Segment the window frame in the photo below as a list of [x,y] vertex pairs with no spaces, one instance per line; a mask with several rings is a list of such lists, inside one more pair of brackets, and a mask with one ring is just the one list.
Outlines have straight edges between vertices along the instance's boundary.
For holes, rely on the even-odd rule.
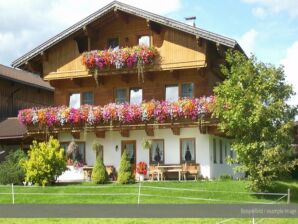
[[140,103],[144,102],[143,101],[143,94],[144,96],[143,92],[143,88],[141,87],[131,87],[129,88],[128,89],[129,101],[128,101],[130,105],[131,103],[131,90],[138,89],[138,90],[142,90],[142,98]]
[[[163,147],[163,160],[160,162],[159,163],[160,164],[165,164],[165,143],[164,139],[150,139],[150,141],[162,141]],[[152,158],[152,145],[149,150],[149,162],[150,164],[154,164],[154,165],[158,164],[158,163],[158,162],[153,161]]]
[[150,34],[147,33],[143,34],[137,35],[137,45],[140,46],[141,46],[139,43],[140,38],[147,36],[146,37],[148,36],[149,38],[149,46],[147,47],[151,47],[152,45],[152,36]]
[[79,107],[83,106],[82,105],[82,95],[80,91],[75,91],[73,92],[69,92],[68,97],[68,107],[71,108],[72,108],[70,105],[70,103],[71,95],[75,94],[79,94],[80,96],[80,106]]
[[192,84],[193,86],[193,90],[192,97],[189,98],[193,98],[195,95],[195,83],[193,82],[183,82],[181,83],[175,83],[165,84],[164,87],[164,100],[166,100],[166,89],[167,87],[171,87],[178,86],[178,98],[185,98],[183,97],[182,96],[182,85],[185,84]]
[[213,164],[217,164],[217,141],[216,140],[218,139],[214,138],[213,139]]
[[126,91],[126,102],[130,103],[129,102],[129,97],[130,99],[129,92],[129,88],[125,87],[116,87],[114,90],[114,102],[116,103],[120,103],[118,102],[117,101],[117,90],[120,89],[125,89]]
[[[195,88],[195,84],[192,82],[182,82],[184,83],[180,83],[179,88],[179,97],[182,98],[193,98],[195,94],[194,95],[195,90],[194,92]],[[182,97],[182,85],[184,84],[192,84],[193,85],[192,89],[193,87],[192,91],[193,89],[192,93],[192,96],[188,97]]]
[[223,142],[221,138],[219,141],[219,150],[220,150],[219,154],[220,162],[218,163],[223,164]]
[[167,100],[166,91],[167,93],[166,89],[167,91],[167,87],[176,87],[177,85],[178,89],[178,100],[180,98],[179,94],[180,95],[179,91],[180,93],[180,89],[179,84],[166,84],[164,87],[164,100]]
[[85,105],[83,104],[84,94],[87,93],[91,93],[92,95],[92,104],[87,104],[90,105],[94,105],[94,95],[93,91],[84,91],[82,92],[81,93],[81,105]]
[[70,107],[70,97],[72,94],[76,94],[76,93],[80,94],[80,106],[84,105],[82,104],[83,102],[82,97],[83,99],[83,93],[90,92],[92,93],[93,97],[93,104],[91,105],[94,105],[95,100],[95,96],[94,91],[90,90],[85,90],[87,91],[83,90],[85,91],[77,91],[69,92],[68,97],[68,107]]
[[144,98],[144,89],[141,87],[116,87],[114,90],[114,102],[117,103],[119,102],[116,101],[117,97],[116,99],[117,95],[117,89],[125,89],[126,91],[126,102],[130,104],[131,104],[131,99],[130,101],[131,96],[130,91],[134,89],[141,89],[142,91],[142,98],[141,103],[143,102]]
[[[84,141],[78,141],[74,140],[75,143],[83,143],[84,147],[84,157],[83,155],[84,159],[83,157],[83,163],[86,164],[87,164],[86,161],[86,142]],[[69,145],[71,141],[62,141],[60,142],[60,146],[61,148],[61,144],[65,144]],[[64,153],[66,156],[66,150],[68,149],[65,149]]]
[[[107,49],[109,49],[110,47],[109,44],[110,40],[115,39],[113,40],[117,39],[118,41],[118,48],[120,48],[120,38],[117,36],[113,37],[108,37],[107,39],[107,43],[106,41],[107,45]],[[114,50],[115,48],[110,48],[112,49]]]
[[[196,163],[196,138],[180,138],[180,164],[187,163]],[[194,155],[192,156],[195,158],[190,161],[186,161],[184,160],[183,162],[182,147],[182,141],[184,141],[185,140],[192,140],[194,144],[193,143],[194,147]]]

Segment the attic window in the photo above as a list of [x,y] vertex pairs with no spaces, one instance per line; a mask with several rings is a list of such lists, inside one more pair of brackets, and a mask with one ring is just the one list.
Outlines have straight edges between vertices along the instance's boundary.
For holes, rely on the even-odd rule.
[[75,39],[76,42],[78,47],[79,53],[84,53],[82,52],[88,51],[88,37],[84,36],[85,37],[79,37]]
[[109,37],[108,41],[107,45],[108,43],[108,48],[110,48],[114,50],[118,50],[119,48],[119,39],[117,38],[110,38]]
[[138,41],[138,43],[139,45],[148,46],[149,48],[150,44],[150,36],[146,35],[148,36],[139,36]]

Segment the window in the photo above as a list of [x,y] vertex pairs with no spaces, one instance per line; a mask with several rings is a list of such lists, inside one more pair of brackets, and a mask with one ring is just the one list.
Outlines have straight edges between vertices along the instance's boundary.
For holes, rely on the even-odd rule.
[[234,158],[234,153],[232,148],[230,148],[230,157],[233,158]]
[[114,50],[118,50],[119,48],[119,39],[117,38],[109,38],[108,41],[108,48],[110,48]]
[[150,150],[150,163],[153,164],[164,164],[164,140],[162,139],[154,139],[153,141],[152,139],[152,144]]
[[125,88],[118,88],[116,89],[116,93],[115,102],[117,103],[121,103],[128,102],[127,95],[127,89]]
[[173,85],[171,86],[166,86],[165,97],[166,100],[170,102],[177,101],[179,97],[179,89],[178,85]]
[[94,104],[93,99],[93,93],[91,92],[84,92],[82,95],[82,104],[84,105],[89,104],[87,105],[92,105]]
[[80,53],[84,53],[82,52],[88,51],[88,38],[86,36],[80,37],[79,37],[74,40],[76,41],[79,52]]
[[[74,163],[74,161],[75,161],[86,164],[85,163],[85,142],[75,142],[75,146],[72,154],[71,157]],[[65,155],[66,155],[68,148],[72,142],[64,142],[60,143],[61,146],[64,150]]]
[[140,36],[138,39],[138,44],[141,45],[148,46],[149,48],[150,44],[150,36]]
[[193,97],[193,83],[185,83],[181,85],[181,97]]
[[217,158],[216,153],[217,149],[216,148],[216,139],[213,139],[213,161],[215,165],[217,163],[217,159],[216,156]]
[[142,98],[143,92],[141,88],[134,88],[130,89],[130,104],[141,104],[142,102]]
[[223,147],[222,140],[220,140],[220,164],[224,163],[223,162]]
[[180,142],[180,149],[181,161],[182,163],[189,162],[195,162],[195,139],[193,138],[189,139],[181,139]]
[[69,103],[69,107],[73,108],[77,108],[76,109],[80,107],[80,93],[72,93],[71,95],[70,93]]

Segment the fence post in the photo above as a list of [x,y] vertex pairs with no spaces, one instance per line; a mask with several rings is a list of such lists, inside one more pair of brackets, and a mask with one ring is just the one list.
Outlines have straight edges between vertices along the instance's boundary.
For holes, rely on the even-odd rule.
[[139,185],[138,194],[138,206],[140,204],[140,200],[141,188],[141,181],[139,181]]
[[11,186],[12,196],[12,204],[15,204],[15,198],[14,191],[14,187],[13,182]]
[[288,188],[287,199],[287,204],[290,204],[290,188]]

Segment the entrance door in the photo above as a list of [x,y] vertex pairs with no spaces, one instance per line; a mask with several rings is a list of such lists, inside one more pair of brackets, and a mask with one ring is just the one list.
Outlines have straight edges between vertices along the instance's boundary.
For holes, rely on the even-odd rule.
[[128,160],[129,159],[132,166],[133,167],[135,167],[136,163],[136,141],[134,140],[131,140],[127,141],[122,141],[121,146],[121,156],[125,149],[128,156]]

